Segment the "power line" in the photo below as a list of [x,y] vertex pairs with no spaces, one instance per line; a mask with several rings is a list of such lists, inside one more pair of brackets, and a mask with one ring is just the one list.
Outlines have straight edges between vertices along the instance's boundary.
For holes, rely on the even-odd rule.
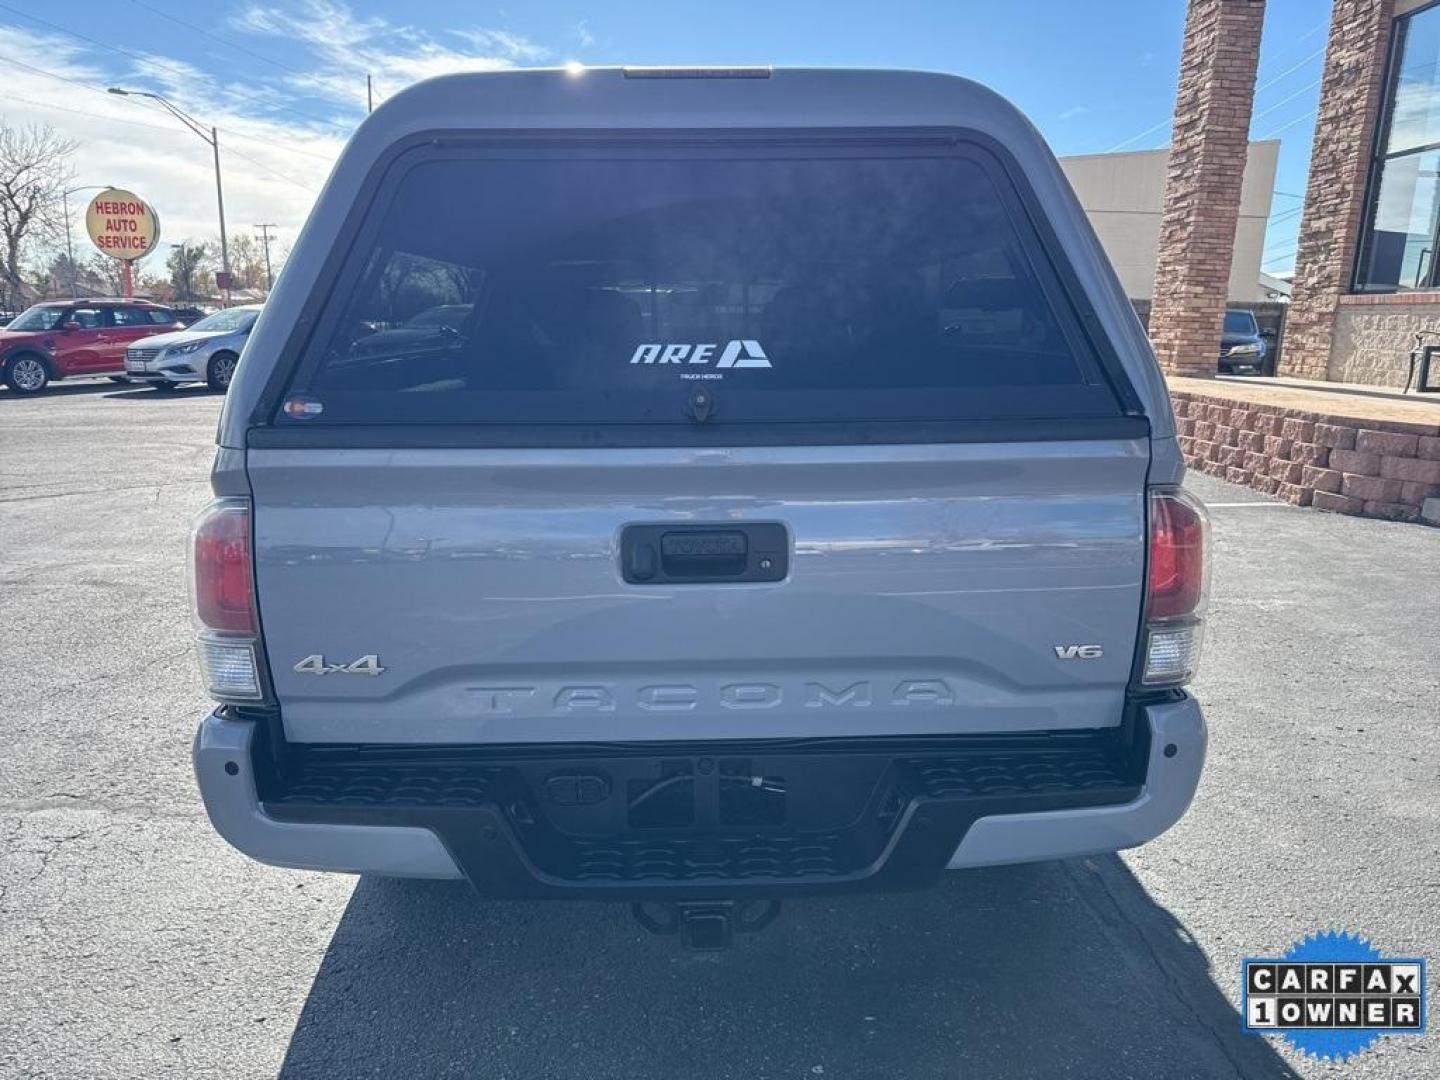
[[239,158],[268,173],[295,186],[314,194],[319,194],[317,189],[276,170],[251,157],[235,150],[231,147],[227,146],[224,152]]
[[273,147],[289,153],[312,158],[330,164],[334,163],[334,157],[324,155],[298,149],[270,139],[222,127],[217,129],[232,137],[254,142]]
[[290,65],[283,63],[180,18],[141,0],[130,0],[135,4],[156,15],[220,43],[230,48],[280,69],[299,75],[308,74]]
[[1287,69],[1264,83],[1256,86],[1254,93],[1258,94],[1281,81],[1313,60],[1325,53],[1327,46],[1323,45],[1321,47],[1310,53]]
[[1264,139],[1269,139],[1294,126],[1312,118],[1316,115],[1316,110],[1312,110],[1302,115],[1272,130],[1260,138]]
[[[94,113],[46,102],[41,102],[7,93],[5,100],[9,102],[17,102],[41,108],[69,113],[94,119]],[[175,132],[174,128],[117,118],[106,117],[106,123],[118,123],[168,133]]]
[[[96,47],[122,55],[150,67],[158,68],[187,80],[195,77],[196,70],[182,68],[162,62],[153,56],[140,53],[90,37],[45,19],[29,14],[0,1],[0,10],[4,10]],[[291,107],[283,107],[274,110],[350,132],[348,128],[334,120],[317,116]],[[260,108],[270,108],[272,104],[254,93],[240,93],[234,86],[225,88],[230,92]]]
[[[329,163],[334,159],[305,151],[299,150],[271,140],[226,128],[218,128],[233,138],[256,142],[283,150],[288,153],[310,157]],[[19,67],[73,86],[103,95],[106,91],[1,54],[0,59]],[[314,188],[251,158],[227,146],[226,152],[233,154],[282,179],[314,192]],[[92,117],[96,114],[55,106],[45,106]],[[156,125],[138,124],[155,130],[169,132],[176,129]],[[116,119],[116,122],[135,124],[139,122]],[[23,100],[12,96],[9,100]]]
[[1321,80],[1317,79],[1299,90],[1291,94],[1258,113],[1253,114],[1251,118],[1252,124],[1257,120],[1299,97],[1320,86]]
[[1289,234],[1278,238],[1272,238],[1272,240],[1264,250],[1268,252],[1284,247],[1288,245],[1293,246],[1297,241],[1298,233],[1290,232],[1288,229],[1284,231]]
[[0,60],[35,73],[44,76],[63,82],[88,91],[95,91],[97,88],[68,77],[40,68],[20,60],[0,54]]
[[[1325,52],[1326,46],[1320,48],[1308,54],[1290,67],[1271,78],[1266,82],[1255,87],[1254,94],[1256,95],[1274,85]],[[1174,121],[1172,116],[1111,147],[1106,153],[1115,152],[1145,137],[1171,125]],[[1295,40],[1301,42],[1329,24],[1323,20]]]
[[185,78],[193,77],[194,72],[163,63],[152,56],[147,56],[85,35],[58,24],[15,8],[5,3],[0,3],[0,8],[13,14],[100,48],[106,49],[158,68],[171,72]]
[[1105,153],[1114,153],[1134,143],[1147,136],[1173,124],[1173,117],[1170,117],[1109,148]]

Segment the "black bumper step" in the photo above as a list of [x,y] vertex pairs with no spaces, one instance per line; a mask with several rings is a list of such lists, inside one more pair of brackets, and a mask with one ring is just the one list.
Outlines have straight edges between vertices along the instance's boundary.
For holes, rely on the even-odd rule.
[[277,756],[257,751],[257,772],[265,812],[285,821],[422,827],[435,831],[475,887],[490,896],[694,900],[923,887],[940,875],[972,823],[983,816],[1116,804],[1136,799],[1143,783],[1146,749],[1128,726],[1101,732],[1045,733],[1007,738],[873,739],[609,746],[515,747],[286,747]]

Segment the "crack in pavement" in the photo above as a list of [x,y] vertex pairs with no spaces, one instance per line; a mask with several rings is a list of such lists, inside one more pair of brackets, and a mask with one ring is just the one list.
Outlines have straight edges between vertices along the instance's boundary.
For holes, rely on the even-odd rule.
[[74,680],[63,685],[52,687],[29,699],[21,699],[13,704],[18,705],[43,705],[55,699],[96,682],[116,680],[124,676],[140,674],[160,664],[193,654],[193,647],[188,644],[182,648],[111,671],[96,674],[83,679]]
[[198,806],[189,810],[169,809],[139,802],[113,802],[102,799],[92,799],[81,796],[65,796],[63,800],[55,797],[44,797],[32,800],[0,800],[0,814],[31,815],[53,811],[94,812],[111,814],[142,821],[169,820],[179,821],[202,820],[205,815]]
[[122,492],[156,490],[158,496],[159,489],[208,484],[210,479],[208,477],[165,482],[158,484],[149,483],[138,485],[124,485],[30,495],[23,495],[8,497],[0,496],[0,503],[16,503],[88,495],[101,495]]

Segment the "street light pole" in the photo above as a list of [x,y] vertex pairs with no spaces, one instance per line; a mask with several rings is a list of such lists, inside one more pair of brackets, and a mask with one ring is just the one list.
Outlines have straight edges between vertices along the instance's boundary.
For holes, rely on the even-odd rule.
[[208,130],[203,124],[160,95],[150,92],[128,90],[111,86],[107,92],[121,96],[135,96],[149,98],[157,102],[212,147],[214,159],[221,248],[222,268],[226,283],[223,293],[223,304],[228,307],[229,299],[230,265],[228,255],[228,244],[224,214],[223,193],[217,128],[211,125]]
[[78,291],[77,274],[73,254],[72,233],[68,207],[68,197],[69,191],[62,191],[62,211],[65,222],[65,231],[67,258],[67,267],[69,271],[71,294],[72,299],[78,299]]
[[72,299],[78,298],[77,270],[73,254],[71,224],[68,208],[68,195],[82,191],[91,190],[105,190],[107,185],[87,185],[62,191],[62,211],[65,222],[65,231],[67,258]]

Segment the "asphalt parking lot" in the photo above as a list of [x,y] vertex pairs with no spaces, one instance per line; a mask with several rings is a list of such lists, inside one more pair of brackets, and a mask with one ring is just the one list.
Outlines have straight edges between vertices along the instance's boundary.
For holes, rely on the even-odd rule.
[[1124,856],[956,874],[930,893],[789,903],[777,924],[722,955],[687,954],[638,928],[621,905],[481,903],[460,885],[361,880],[264,868],[231,851],[209,828],[190,775],[189,738],[207,707],[191,659],[183,550],[189,518],[205,503],[218,397],[82,382],[27,401],[0,390],[0,1077],[270,1077],[440,1076],[595,1078],[1440,1077],[1440,1034],[1390,1038],[1345,1066],[1315,1062],[1238,1029],[1239,959],[1278,952],[1306,932],[1336,926],[1366,932],[1385,953],[1435,957],[1440,935],[1440,530],[1319,514],[1198,476],[1192,486],[1211,505],[1218,553],[1204,672],[1197,688],[1212,728],[1209,766],[1193,809],[1170,834]]

